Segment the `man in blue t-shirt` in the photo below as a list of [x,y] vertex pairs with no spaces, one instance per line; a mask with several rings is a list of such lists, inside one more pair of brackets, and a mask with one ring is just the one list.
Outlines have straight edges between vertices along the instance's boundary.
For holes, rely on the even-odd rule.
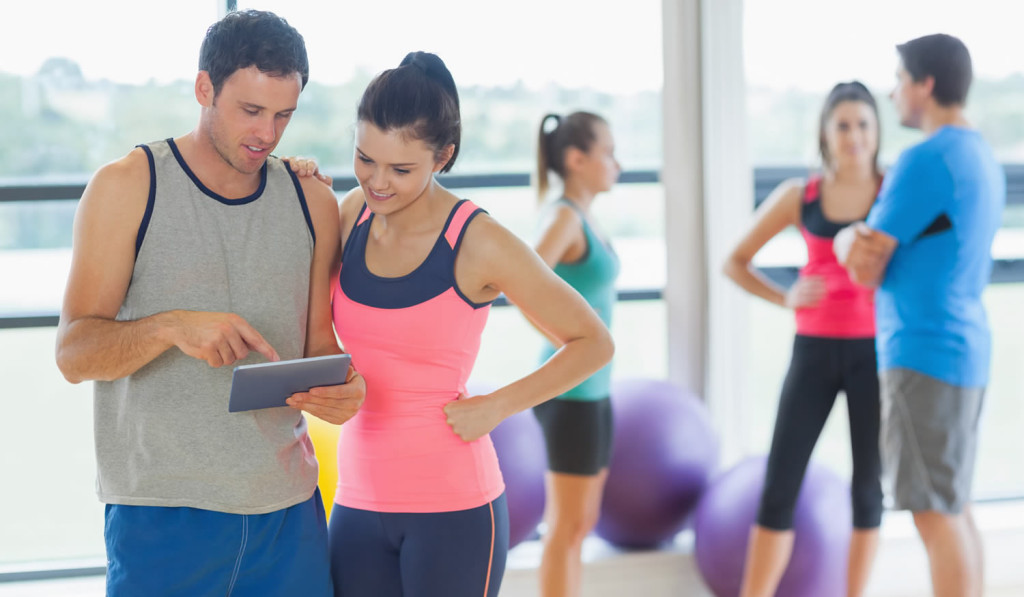
[[878,287],[876,298],[877,343],[882,399],[881,445],[884,477],[895,508],[911,511],[929,557],[935,596],[981,597],[983,588],[981,542],[969,508],[980,411],[989,373],[990,351],[989,326],[981,296],[992,272],[991,247],[1005,203],[1005,175],[986,142],[965,120],[963,110],[972,77],[971,57],[959,39],[942,34],[922,37],[897,46],[900,57],[897,86],[891,95],[904,126],[922,129],[928,139],[904,151],[887,174],[877,202],[866,221],[847,228],[836,237],[835,252],[857,282]]

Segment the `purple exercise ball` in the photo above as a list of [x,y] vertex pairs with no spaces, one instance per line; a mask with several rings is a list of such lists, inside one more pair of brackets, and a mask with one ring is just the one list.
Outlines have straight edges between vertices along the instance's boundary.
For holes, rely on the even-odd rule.
[[[543,516],[545,501],[545,474],[547,466],[545,443],[539,424],[530,410],[525,410],[505,419],[489,434],[495,449],[506,488],[505,493],[509,516],[509,549],[533,536]],[[495,387],[471,382],[466,391],[470,396],[492,392]]]
[[693,394],[667,381],[651,379],[623,379],[614,381],[611,392],[614,426],[612,455],[596,534],[613,545],[628,548],[653,548],[671,540],[682,530],[714,472],[718,459],[719,443],[705,405]]
[[[794,543],[790,562],[781,580],[776,594],[791,597],[819,597],[845,594],[848,547],[851,531],[851,507],[848,483],[824,466],[811,461],[805,476],[794,512]],[[694,513],[695,555],[698,567],[706,583],[716,597],[734,597],[739,596],[750,531],[755,521],[764,482],[767,458],[763,455],[744,460],[712,481]]]

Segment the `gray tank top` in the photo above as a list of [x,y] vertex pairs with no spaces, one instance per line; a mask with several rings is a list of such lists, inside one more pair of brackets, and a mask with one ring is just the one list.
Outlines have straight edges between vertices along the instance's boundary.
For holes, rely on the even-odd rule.
[[[240,514],[261,514],[285,508],[311,498],[319,471],[302,413],[287,407],[228,413],[228,399],[233,366],[215,368],[172,348],[133,374],[111,382],[96,382],[94,403],[98,498],[104,503],[197,508]],[[306,203],[298,183],[282,160],[270,157],[261,173],[261,186],[252,196],[226,200],[205,187],[189,168],[171,139],[142,146],[150,160],[151,188],[146,212],[139,230],[134,271],[118,320],[134,320],[173,309],[237,313],[258,330],[285,360],[304,356],[310,269],[315,239]],[[241,364],[265,361],[255,350]]]

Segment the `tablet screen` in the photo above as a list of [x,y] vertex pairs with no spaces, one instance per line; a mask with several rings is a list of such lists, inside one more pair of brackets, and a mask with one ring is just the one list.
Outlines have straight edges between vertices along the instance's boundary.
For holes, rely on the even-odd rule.
[[340,354],[238,366],[234,369],[229,401],[229,413],[257,409],[279,407],[287,407],[286,398],[297,392],[304,392],[314,387],[338,385],[345,382],[351,360],[349,354]]

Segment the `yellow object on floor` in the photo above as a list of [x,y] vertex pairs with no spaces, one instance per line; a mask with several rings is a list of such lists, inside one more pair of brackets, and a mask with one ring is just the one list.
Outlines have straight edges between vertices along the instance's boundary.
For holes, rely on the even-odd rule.
[[337,482],[337,448],[340,426],[326,422],[314,416],[306,414],[308,429],[319,465],[319,475],[318,484],[324,504],[326,516],[329,521]]

